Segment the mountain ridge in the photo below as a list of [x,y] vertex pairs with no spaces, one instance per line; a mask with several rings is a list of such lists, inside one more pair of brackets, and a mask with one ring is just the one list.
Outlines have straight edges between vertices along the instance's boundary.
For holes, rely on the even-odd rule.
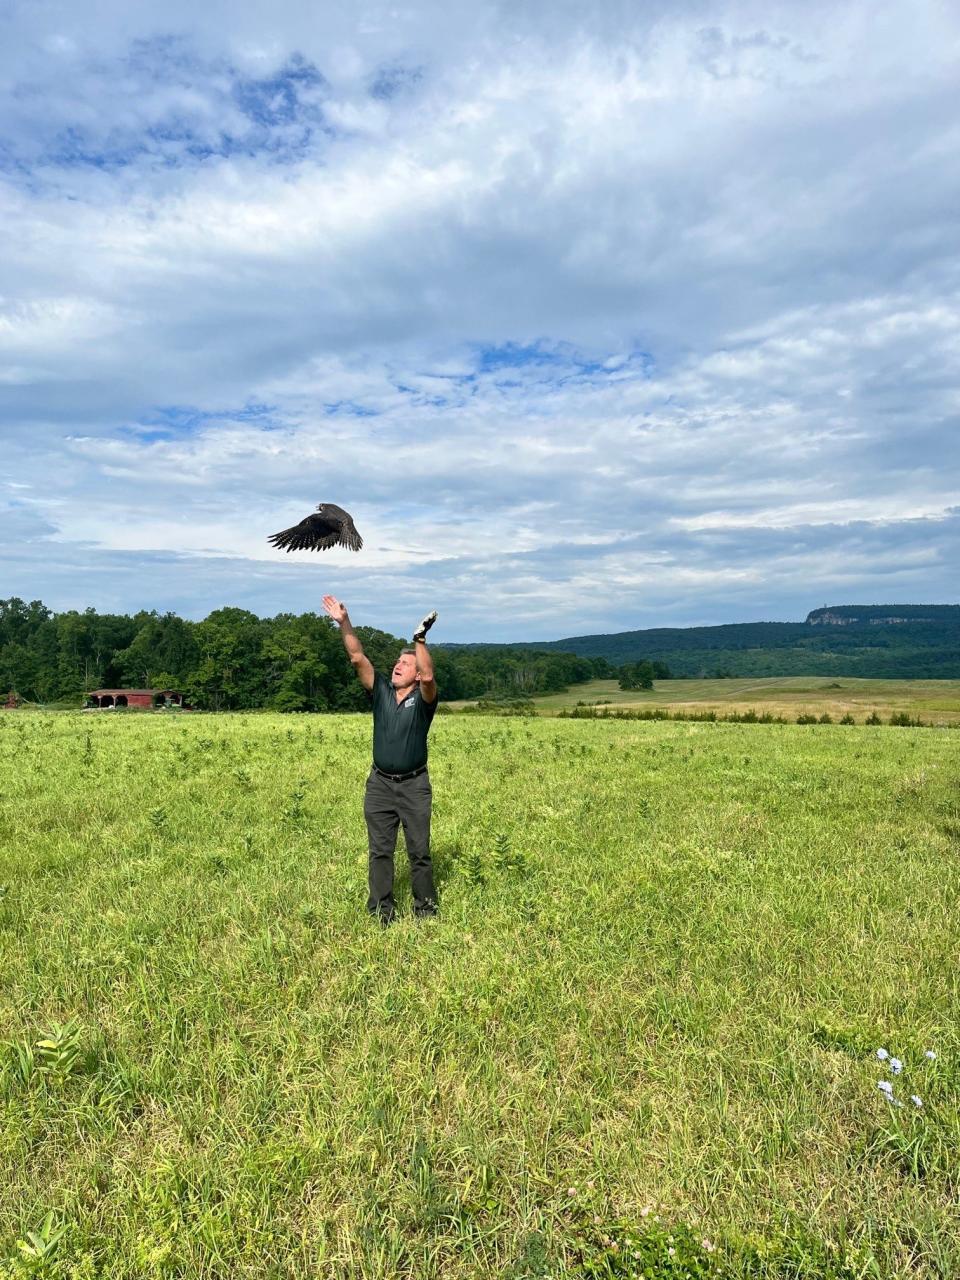
[[553,641],[450,645],[442,647],[462,649],[521,648],[572,653],[582,657],[603,657],[615,664],[656,659],[666,663],[676,677],[807,675],[831,674],[867,678],[960,678],[960,604],[827,605],[810,611],[803,622],[757,622],[681,628],[653,628],[565,637]]

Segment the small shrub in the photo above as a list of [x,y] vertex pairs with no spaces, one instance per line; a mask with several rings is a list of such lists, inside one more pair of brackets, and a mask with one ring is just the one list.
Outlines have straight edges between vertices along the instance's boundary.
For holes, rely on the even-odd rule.
[[906,711],[892,714],[889,721],[890,726],[907,727],[922,727],[923,723],[918,717],[911,717]]
[[81,1065],[82,1039],[82,1027],[76,1019],[70,1019],[67,1023],[55,1025],[35,1042],[23,1041],[9,1045],[13,1077],[22,1085],[28,1088],[37,1078],[46,1077],[61,1081],[73,1074]]
[[54,1210],[50,1210],[36,1231],[28,1230],[25,1234],[25,1238],[17,1241],[17,1249],[27,1269],[27,1274],[47,1274],[47,1265],[52,1259],[61,1238],[67,1229],[65,1225],[56,1226]]
[[296,825],[302,821],[304,814],[303,802],[306,796],[305,781],[302,777],[298,781],[297,787],[291,794],[290,804],[284,812],[284,816],[287,820]]
[[494,859],[494,864],[498,870],[507,870],[511,864],[510,839],[505,833],[498,833],[495,838]]
[[471,885],[478,888],[483,887],[487,879],[482,855],[477,849],[464,855],[463,860],[464,874]]
[[527,859],[524,853],[512,849],[509,837],[504,833],[500,833],[496,836],[493,859],[495,868],[499,872],[517,875],[525,875],[527,868]]

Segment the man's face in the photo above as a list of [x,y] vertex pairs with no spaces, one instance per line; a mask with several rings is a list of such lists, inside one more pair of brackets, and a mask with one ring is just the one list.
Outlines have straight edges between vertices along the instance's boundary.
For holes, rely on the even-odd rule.
[[404,688],[419,681],[420,677],[417,670],[415,654],[401,654],[397,660],[392,672],[392,684],[394,688]]

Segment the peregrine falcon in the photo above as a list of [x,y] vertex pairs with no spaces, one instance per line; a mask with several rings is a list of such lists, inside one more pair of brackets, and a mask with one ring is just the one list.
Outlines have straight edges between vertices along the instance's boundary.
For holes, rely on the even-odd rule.
[[343,508],[331,503],[320,503],[315,513],[308,516],[296,525],[269,537],[269,542],[275,547],[289,552],[295,550],[323,550],[339,545],[358,552],[362,546],[362,539],[356,529],[352,517]]

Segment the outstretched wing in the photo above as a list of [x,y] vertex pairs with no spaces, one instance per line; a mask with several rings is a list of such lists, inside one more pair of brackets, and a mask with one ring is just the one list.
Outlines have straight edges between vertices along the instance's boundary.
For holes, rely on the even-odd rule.
[[363,543],[350,515],[342,511],[341,518],[340,544],[353,551],[361,550]]
[[351,516],[344,508],[332,503],[324,503],[322,507],[323,518],[327,520],[331,527],[339,527],[339,544],[353,551],[359,551],[362,547],[362,540],[355,526]]
[[275,547],[289,552],[296,550],[321,550],[330,548],[342,540],[341,529],[338,525],[318,514],[312,514],[294,526],[269,537],[268,541]]

